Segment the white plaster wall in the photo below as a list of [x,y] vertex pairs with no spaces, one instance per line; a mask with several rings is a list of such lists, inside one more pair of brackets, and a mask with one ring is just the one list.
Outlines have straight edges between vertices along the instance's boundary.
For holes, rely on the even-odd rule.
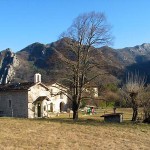
[[36,84],[30,88],[28,94],[29,92],[29,102],[31,102],[31,103],[35,101],[39,96],[50,96],[50,92],[44,87],[43,88],[40,84]]
[[[56,112],[60,112],[60,104],[62,101],[65,105],[64,106],[64,111],[68,110],[67,109],[67,104],[68,100],[67,95],[67,88],[61,86],[55,83],[56,84],[53,84],[47,87],[51,90],[49,91],[52,92],[51,95],[50,99],[51,101],[54,105],[54,111]],[[60,97],[60,93],[62,92],[63,98]]]
[[[65,105],[64,106],[64,110],[63,110],[64,112],[67,108],[67,96],[65,94],[61,94],[63,95],[63,98],[60,97],[60,93],[62,89],[64,91],[67,89],[64,89],[61,87],[55,84],[54,84],[50,86],[48,86],[49,90],[46,88],[40,85],[40,84],[41,83],[37,84],[31,87],[28,95],[29,102],[28,103],[28,112],[29,116],[27,117],[32,118],[37,117],[37,105],[34,106],[33,102],[36,101],[37,98],[41,96],[45,96],[49,99],[47,101],[46,99],[42,101],[41,106],[41,116],[43,117],[48,115],[47,112],[50,111],[50,103],[53,103],[53,112],[60,112],[60,104],[62,101]],[[54,92],[52,93],[51,94],[51,89]],[[46,110],[44,110],[44,107],[46,107]]]
[[94,93],[94,97],[98,97],[98,88],[94,87],[96,88],[93,88]]
[[[44,87],[39,83],[40,84],[36,84],[29,89],[28,96],[28,118],[32,118],[37,117],[37,107],[34,103],[34,101],[36,101],[38,97],[43,96],[50,97],[50,92]],[[41,111],[42,109],[41,115],[43,115],[43,104],[41,104]]]

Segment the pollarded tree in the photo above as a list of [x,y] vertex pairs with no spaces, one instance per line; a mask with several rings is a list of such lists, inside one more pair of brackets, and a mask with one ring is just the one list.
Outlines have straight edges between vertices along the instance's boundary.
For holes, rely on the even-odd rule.
[[103,73],[97,72],[96,71],[95,67],[99,68],[99,62],[96,62],[94,57],[94,47],[96,47],[100,45],[107,45],[111,43],[112,38],[110,34],[110,27],[107,23],[106,18],[104,14],[99,12],[98,13],[92,12],[89,13],[85,13],[78,16],[73,22],[66,32],[63,33],[61,37],[63,37],[64,40],[67,45],[67,48],[70,55],[68,57],[60,52],[60,50],[56,50],[59,55],[61,60],[65,63],[67,72],[65,80],[69,82],[71,88],[69,99],[72,101],[73,119],[76,120],[78,119],[78,109],[79,109],[82,98],[82,94],[86,88],[87,83],[88,84],[101,74]]
[[142,105],[144,114],[143,119],[144,122],[149,123],[150,123],[150,85],[148,85],[145,89],[142,94]]
[[133,111],[132,120],[133,121],[137,121],[138,113],[138,109],[141,104],[142,106],[142,99],[145,88],[144,86],[145,84],[145,78],[143,77],[139,77],[141,76],[137,73],[133,74],[134,73],[129,73],[127,76],[126,82],[123,88],[123,91],[126,98],[131,105]]

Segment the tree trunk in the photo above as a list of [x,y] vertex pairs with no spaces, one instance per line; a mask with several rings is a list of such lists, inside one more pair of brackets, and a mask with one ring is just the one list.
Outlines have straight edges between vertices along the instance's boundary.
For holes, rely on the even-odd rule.
[[76,121],[78,120],[78,109],[77,111],[73,111],[73,120]]
[[133,110],[132,121],[137,121],[138,113],[138,105],[136,101],[137,93],[134,93],[134,92],[130,94],[130,96],[132,100],[132,108]]
[[143,122],[146,123],[150,123],[150,112],[149,112],[146,110],[144,110],[144,118]]
[[79,107],[78,103],[77,98],[75,95],[74,98],[72,105],[73,115],[73,119],[74,121],[78,120],[78,105]]
[[133,109],[132,121],[137,121],[138,113],[138,108],[139,107],[135,106],[131,109]]
[[150,115],[142,121],[145,123],[150,123]]

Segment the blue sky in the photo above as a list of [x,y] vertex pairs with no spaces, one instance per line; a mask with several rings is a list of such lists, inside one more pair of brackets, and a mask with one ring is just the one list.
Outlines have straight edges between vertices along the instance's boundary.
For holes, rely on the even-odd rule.
[[112,48],[120,48],[132,46],[139,45],[143,43],[150,43],[150,0],[88,0],[0,0],[0,51],[10,47],[14,52],[18,51],[31,44],[35,42],[39,42],[45,44],[53,42],[58,40],[60,34],[68,28],[71,24],[74,18],[75,18],[80,14],[86,12],[94,11],[99,12],[104,12],[107,17],[108,22],[112,25],[112,33],[115,38]]

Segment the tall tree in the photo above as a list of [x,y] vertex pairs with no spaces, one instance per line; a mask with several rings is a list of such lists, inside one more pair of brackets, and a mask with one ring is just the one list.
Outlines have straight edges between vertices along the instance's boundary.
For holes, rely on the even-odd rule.
[[67,43],[69,55],[68,57],[60,52],[60,50],[56,50],[59,55],[61,59],[65,64],[66,65],[67,73],[65,80],[69,82],[71,89],[69,93],[69,99],[72,101],[73,119],[76,120],[78,119],[78,109],[79,109],[82,98],[82,94],[86,88],[87,84],[89,86],[91,82],[101,74],[103,74],[99,72],[95,72],[95,68],[99,66],[99,62],[96,62],[94,57],[97,53],[96,51],[94,54],[94,47],[111,44],[112,39],[110,29],[111,29],[106,20],[106,18],[104,14],[99,12],[98,13],[94,12],[89,12],[91,13],[85,13],[78,16],[73,22],[66,32],[63,33],[61,37],[64,37],[65,43]]

